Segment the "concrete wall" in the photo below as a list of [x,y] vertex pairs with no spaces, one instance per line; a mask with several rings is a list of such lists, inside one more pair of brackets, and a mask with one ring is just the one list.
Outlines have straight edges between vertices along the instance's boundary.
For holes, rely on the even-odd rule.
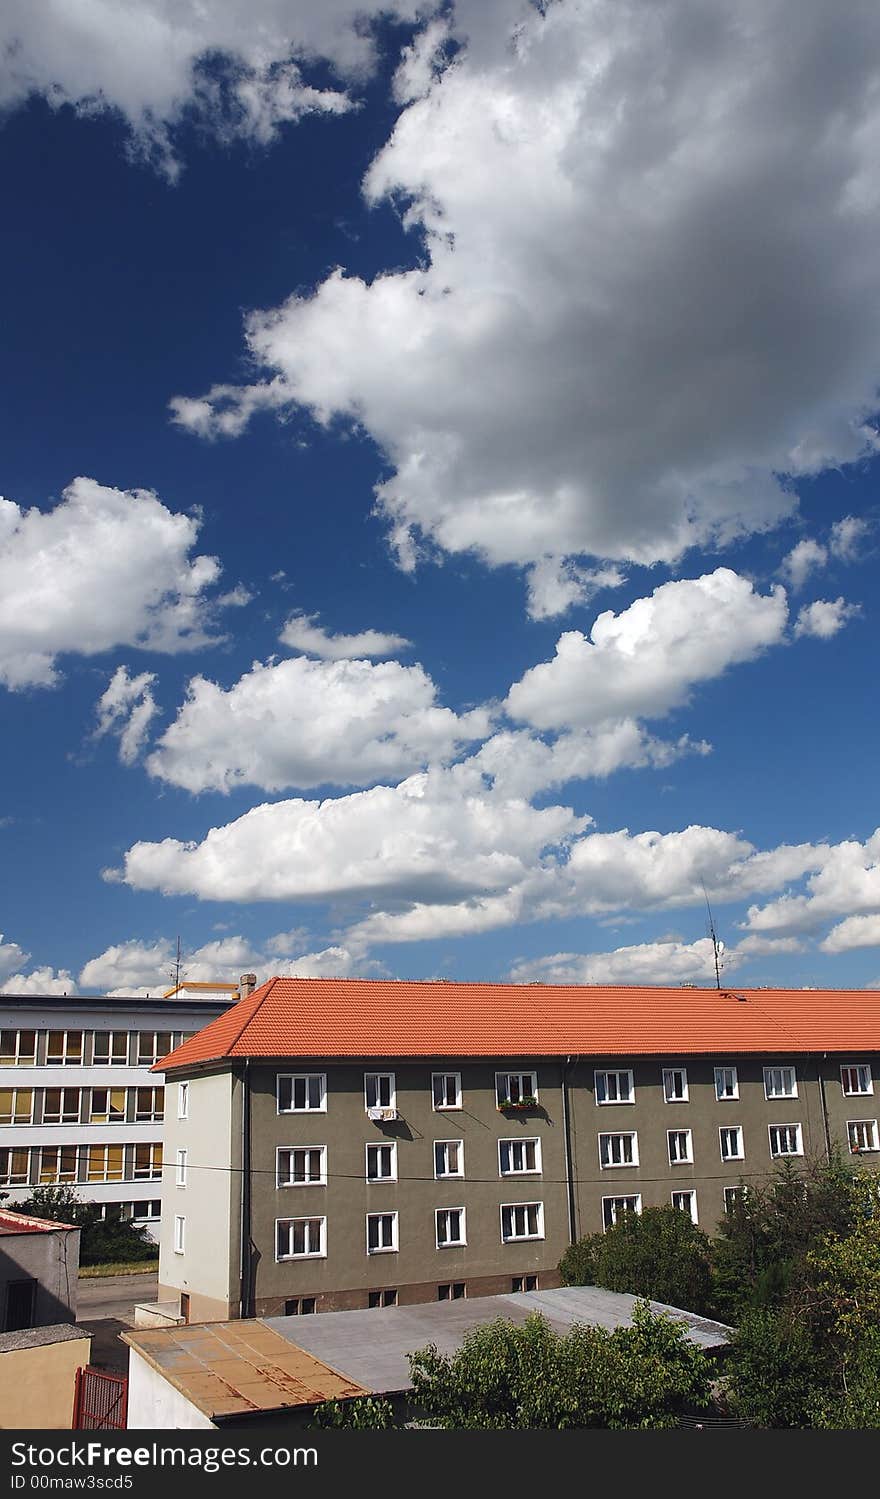
[[37,1283],[32,1325],[36,1327],[76,1321],[80,1229],[59,1230],[12,1234],[0,1234],[0,1331],[6,1330],[7,1290],[10,1282],[34,1279]]
[[132,1347],[129,1351],[129,1371],[127,1428],[131,1430],[192,1430],[214,1429],[214,1423],[140,1356]]
[[69,1430],[72,1425],[76,1370],[88,1365],[92,1338],[86,1333],[80,1338],[0,1353],[0,1429]]

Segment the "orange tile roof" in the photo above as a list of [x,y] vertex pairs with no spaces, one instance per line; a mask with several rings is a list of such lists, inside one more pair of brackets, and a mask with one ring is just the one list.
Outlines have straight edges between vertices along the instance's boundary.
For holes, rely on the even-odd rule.
[[366,1057],[532,1057],[570,1055],[652,1055],[748,1053],[880,1052],[880,990],[709,989],[629,986],[594,986],[341,979],[273,978],[155,1065],[157,1072],[225,1059],[271,1057],[361,1058]]

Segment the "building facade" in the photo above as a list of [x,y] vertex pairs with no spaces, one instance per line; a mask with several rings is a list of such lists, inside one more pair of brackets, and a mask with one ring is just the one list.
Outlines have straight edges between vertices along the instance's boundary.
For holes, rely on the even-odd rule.
[[614,1224],[622,1213],[672,1203],[711,1233],[735,1194],[769,1177],[781,1161],[827,1159],[833,1149],[871,1165],[880,1162],[880,993],[615,989],[280,979],[272,981],[166,1060],[166,1162],[159,1299],[180,1301],[190,1320],[372,1307],[550,1288],[559,1284],[557,1264],[571,1241]]
[[150,1071],[155,1062],[229,1008],[236,997],[173,998],[43,997],[0,994],[0,1186],[11,1209],[30,1196],[36,1186],[70,1185],[84,1201],[98,1202],[106,1214],[119,1215],[145,1227],[157,1239],[161,1204],[164,1104],[163,1080]]

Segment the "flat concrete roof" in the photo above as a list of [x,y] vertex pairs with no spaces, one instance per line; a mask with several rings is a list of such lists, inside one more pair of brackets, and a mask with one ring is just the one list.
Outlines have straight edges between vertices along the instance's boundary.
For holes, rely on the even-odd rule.
[[121,1333],[119,1337],[209,1419],[227,1420],[367,1394],[368,1390],[282,1336],[260,1319],[187,1325]]
[[[376,1309],[319,1313],[313,1315],[265,1319],[266,1325],[287,1340],[333,1365],[372,1393],[385,1394],[406,1391],[412,1386],[406,1355],[433,1343],[441,1353],[454,1354],[470,1329],[499,1317],[521,1325],[531,1313],[540,1312],[556,1333],[565,1334],[578,1322],[611,1329],[632,1324],[632,1313],[637,1297],[589,1286]],[[652,1311],[669,1313],[686,1328],[689,1339],[706,1352],[725,1347],[732,1328],[659,1303],[651,1302]]]
[[65,1341],[76,1340],[90,1341],[92,1335],[79,1326],[65,1323],[18,1330],[0,1334],[0,1353],[15,1351],[20,1349],[44,1346]]

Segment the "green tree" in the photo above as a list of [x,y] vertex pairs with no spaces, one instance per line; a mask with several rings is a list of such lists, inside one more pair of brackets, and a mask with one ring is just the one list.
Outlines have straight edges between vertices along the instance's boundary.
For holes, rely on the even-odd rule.
[[810,1328],[790,1311],[757,1308],[748,1311],[731,1339],[731,1347],[724,1368],[724,1385],[731,1410],[748,1424],[764,1428],[799,1428],[811,1425],[811,1413],[820,1401],[827,1382],[827,1370],[818,1354]]
[[327,1401],[315,1407],[311,1426],[318,1428],[359,1430],[372,1429],[390,1429],[396,1426],[392,1404],[388,1401],[379,1397],[367,1396],[344,1401]]
[[559,1268],[564,1284],[595,1284],[701,1313],[709,1309],[712,1291],[712,1275],[710,1241],[684,1211],[668,1206],[646,1209],[642,1214],[624,1213],[617,1223],[606,1232],[589,1236],[569,1248],[560,1261]]
[[34,1217],[80,1226],[80,1264],[85,1265],[155,1261],[158,1252],[156,1244],[147,1235],[146,1229],[117,1218],[102,1219],[99,1205],[82,1202],[73,1188],[65,1185],[35,1187],[31,1197],[20,1203],[19,1210]]

